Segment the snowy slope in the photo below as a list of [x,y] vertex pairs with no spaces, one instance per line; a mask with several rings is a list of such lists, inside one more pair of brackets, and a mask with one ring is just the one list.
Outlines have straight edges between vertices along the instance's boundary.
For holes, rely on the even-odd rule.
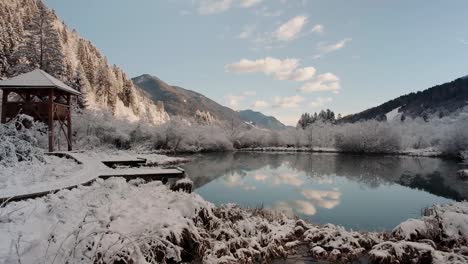
[[[84,98],[80,99],[81,105],[93,109],[103,109],[111,111],[115,116],[134,121],[140,120],[154,124],[160,124],[170,120],[162,105],[157,105],[130,81],[125,72],[116,65],[111,65],[103,54],[89,41],[81,37],[77,31],[69,28],[56,14],[52,12],[53,21],[52,25],[59,37],[62,52],[64,56],[61,60],[65,71],[64,76],[55,76],[70,86],[84,93]],[[18,74],[12,70],[20,63],[15,58],[20,47],[26,43],[25,37],[28,33],[28,27],[34,17],[36,17],[39,9],[35,0],[9,0],[0,2],[0,54],[4,53],[4,56],[0,56],[0,79],[8,78]]]

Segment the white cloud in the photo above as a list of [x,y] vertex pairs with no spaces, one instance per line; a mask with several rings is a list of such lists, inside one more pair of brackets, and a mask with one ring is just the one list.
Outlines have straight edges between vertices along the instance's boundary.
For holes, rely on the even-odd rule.
[[254,91],[245,91],[240,94],[234,95],[236,94],[230,94],[224,97],[225,100],[228,107],[232,108],[236,110],[237,110],[241,107],[242,103],[246,97],[256,95],[256,92]]
[[237,6],[243,8],[249,8],[256,5],[263,1],[261,0],[198,0],[198,10],[199,14],[204,15],[208,15],[225,12],[226,11],[233,7]]
[[262,0],[241,0],[241,2],[240,6],[246,8],[251,7],[258,4],[262,2]]
[[316,72],[316,69],[313,67],[303,67],[305,68],[300,68],[293,72],[288,79],[288,80],[301,81],[305,81],[309,80],[313,78]]
[[246,39],[252,36],[255,31],[256,27],[253,25],[245,25],[242,31],[238,36],[239,39]]
[[305,16],[296,16],[280,26],[275,32],[274,34],[277,39],[281,41],[290,41],[296,38],[297,36],[301,31],[304,26],[307,22],[307,17]]
[[263,6],[255,11],[255,13],[257,16],[272,17],[277,17],[282,15],[283,13],[283,11],[279,10],[274,11],[270,10],[267,6]]
[[323,33],[324,31],[324,26],[320,24],[315,25],[312,29],[311,32],[316,33]]
[[338,93],[341,87],[340,86],[339,78],[335,75],[331,73],[325,73],[320,75],[315,78],[310,82],[305,83],[303,86],[298,89],[298,91],[306,93],[324,91],[331,91],[335,93]]
[[318,97],[313,101],[309,103],[309,107],[310,106],[314,108],[320,108],[324,106],[324,105],[333,101],[334,100],[330,97],[326,97],[324,98],[322,97]]
[[242,100],[243,102],[244,96],[240,95],[228,95],[226,96],[225,97],[226,103],[228,106],[229,107],[237,110],[240,107]]
[[297,95],[293,96],[287,97],[280,97],[278,96],[274,97],[274,105],[275,107],[284,108],[295,108],[299,107],[299,104],[304,101],[304,97]]
[[265,108],[268,107],[269,104],[265,101],[261,100],[259,100],[255,101],[252,105],[252,108],[257,109]]
[[350,38],[346,38],[344,39],[339,41],[335,43],[319,43],[317,46],[317,48],[320,53],[321,54],[316,55],[316,57],[319,56],[339,50],[343,48],[347,45],[347,43],[351,42],[353,40]]
[[261,72],[267,75],[271,75],[275,78],[279,80],[304,81],[312,79],[316,71],[314,67],[299,68],[299,59],[284,59],[284,60],[268,57],[263,59],[253,60],[243,59],[238,62],[226,65],[225,68],[228,72],[245,73],[252,73]]
[[199,3],[198,12],[203,15],[205,15],[219,13],[223,12],[227,10],[232,6],[233,2],[233,0],[200,0]]

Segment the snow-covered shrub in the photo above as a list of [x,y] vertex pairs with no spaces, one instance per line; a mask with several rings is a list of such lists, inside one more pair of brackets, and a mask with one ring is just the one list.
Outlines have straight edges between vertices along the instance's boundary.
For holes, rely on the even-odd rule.
[[74,139],[78,147],[87,149],[105,146],[120,149],[126,149],[130,148],[131,133],[138,125],[125,120],[117,119],[109,112],[104,111],[100,111],[82,110],[84,111],[75,112],[73,117],[74,121],[73,129]]
[[0,124],[0,165],[6,166],[10,166],[20,161],[32,161],[36,160],[43,161],[43,150],[39,148],[36,136],[46,132],[44,126],[40,123],[34,121],[32,117],[22,114],[19,115],[13,120],[5,124]]
[[401,139],[398,133],[389,123],[376,121],[375,120],[350,124],[346,124],[340,127],[340,131],[335,136],[335,145],[337,149],[348,152],[371,153],[392,153],[400,150]]
[[[468,125],[462,124],[455,124],[452,128],[441,141],[439,149],[445,154],[451,156],[458,157],[464,159],[463,155],[468,148]],[[468,123],[468,119],[466,122]]]

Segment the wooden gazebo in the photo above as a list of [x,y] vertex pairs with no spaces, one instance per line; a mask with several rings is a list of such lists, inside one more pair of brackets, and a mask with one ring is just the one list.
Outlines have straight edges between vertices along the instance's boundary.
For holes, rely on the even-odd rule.
[[54,123],[58,122],[60,129],[66,137],[68,146],[68,150],[72,150],[72,135],[71,108],[72,96],[79,96],[81,93],[63,83],[40,69],[35,70],[0,82],[0,87],[3,91],[1,115],[1,123],[5,123],[14,118],[19,114],[25,114],[31,116],[36,120],[41,121],[48,125],[49,151],[53,153],[55,144]]

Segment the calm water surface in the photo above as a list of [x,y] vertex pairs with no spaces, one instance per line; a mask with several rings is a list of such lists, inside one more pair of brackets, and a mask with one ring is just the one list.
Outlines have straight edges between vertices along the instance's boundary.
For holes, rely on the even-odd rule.
[[316,223],[333,223],[349,228],[364,230],[390,230],[403,220],[419,217],[422,209],[435,203],[447,203],[457,200],[465,200],[468,196],[468,183],[457,179],[456,172],[464,166],[453,161],[431,158],[399,157],[391,156],[365,156],[338,154],[238,152],[240,153],[216,153],[191,156],[193,161],[183,166],[194,183],[195,192],[216,205],[234,203],[246,207],[255,207],[260,206],[282,210]]

